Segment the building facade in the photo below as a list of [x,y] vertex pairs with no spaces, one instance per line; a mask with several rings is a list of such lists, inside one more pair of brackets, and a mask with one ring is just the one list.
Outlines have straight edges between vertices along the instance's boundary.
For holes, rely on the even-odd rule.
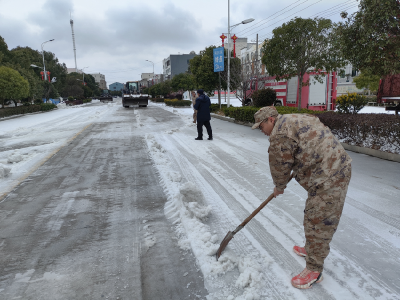
[[346,95],[348,93],[361,93],[364,91],[362,90],[357,88],[354,82],[353,83],[353,78],[359,75],[360,73],[358,70],[354,69],[352,65],[348,64],[342,71],[338,73],[337,84],[337,94],[338,96],[342,95]]
[[105,79],[105,75],[99,73],[95,73],[93,74],[89,74],[92,75],[94,77],[95,81],[95,82],[99,84],[99,88],[104,90],[107,89],[107,84]]
[[187,72],[189,68],[189,60],[196,56],[195,52],[193,51],[189,54],[183,54],[171,55],[167,58],[163,60],[163,75],[165,80],[170,79],[171,79],[176,75]]
[[124,84],[117,82],[113,83],[109,85],[109,90],[114,91],[122,91],[124,88]]
[[[235,48],[236,58],[237,56],[240,60],[241,58],[241,50],[247,48],[252,44],[248,42],[247,38],[237,38],[235,44]],[[224,47],[227,51],[228,47],[228,43],[230,43],[229,47],[232,52],[234,50],[234,46],[233,41],[225,41],[224,46]],[[253,43],[254,45],[256,44],[254,43]],[[233,55],[232,56],[233,58]]]
[[152,79],[153,77],[153,73],[141,73],[141,80],[145,80]]

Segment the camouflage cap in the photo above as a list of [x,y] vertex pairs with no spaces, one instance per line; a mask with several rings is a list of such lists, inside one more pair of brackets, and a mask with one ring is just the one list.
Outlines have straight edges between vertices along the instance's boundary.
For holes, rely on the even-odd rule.
[[275,107],[273,106],[265,106],[267,107],[263,107],[257,111],[254,115],[255,123],[252,127],[252,129],[255,129],[259,127],[260,123],[267,119],[269,117],[277,117],[278,115],[278,113]]

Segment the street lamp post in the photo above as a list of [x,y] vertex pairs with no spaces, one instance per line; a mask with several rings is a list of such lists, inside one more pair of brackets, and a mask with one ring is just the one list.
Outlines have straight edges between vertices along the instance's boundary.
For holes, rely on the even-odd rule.
[[147,61],[152,63],[153,65],[153,69],[152,82],[154,85],[154,63],[152,61],[146,60]]
[[84,70],[85,68],[89,68],[89,66],[82,68],[83,78],[83,85],[85,85],[84,80]]
[[54,39],[50,39],[52,40],[49,40],[45,42],[44,41],[41,45],[42,51],[43,62],[44,76],[45,81],[47,81],[47,76],[45,67],[44,52],[43,47],[45,43],[49,42],[54,41]]
[[241,24],[246,24],[251,22],[255,20],[253,18],[247,19],[237,24],[230,26],[230,0],[228,0],[228,38],[227,36],[228,44],[228,61],[227,80],[227,107],[230,107],[230,42],[230,31],[235,27]]

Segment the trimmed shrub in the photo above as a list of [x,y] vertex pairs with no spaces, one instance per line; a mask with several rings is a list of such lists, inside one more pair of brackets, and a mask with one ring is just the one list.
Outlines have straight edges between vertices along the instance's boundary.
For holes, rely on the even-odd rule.
[[69,96],[68,99],[68,101],[73,101],[74,99],[74,97],[73,96]]
[[184,107],[184,106],[188,107],[192,105],[192,101],[187,100],[183,100],[174,99],[170,100],[164,100],[164,101],[167,106],[180,107]]
[[43,100],[41,99],[35,99],[34,102],[35,105],[39,105],[43,104]]
[[163,103],[164,102],[164,98],[152,98],[151,101],[159,103]]
[[368,102],[368,100],[365,96],[361,95],[359,95],[356,93],[349,93],[346,95],[342,95],[337,97],[336,102],[336,108],[339,113],[353,114],[357,114]]
[[[213,113],[218,112],[220,109],[220,108],[219,104],[211,104],[210,108],[210,112]],[[227,104],[221,104],[221,110],[223,111],[223,109],[227,107]]]
[[183,99],[183,94],[179,93],[178,92],[175,96],[176,99],[181,100]]
[[[228,108],[226,107],[223,109],[224,115],[233,118],[238,121],[254,123],[255,122],[254,118],[254,114],[261,108],[259,107],[247,106],[249,107],[230,107]],[[316,111],[305,109],[301,109],[300,113],[297,108],[294,107],[278,106],[276,108],[279,114],[289,114],[298,113],[317,114],[321,114],[321,111]]]
[[332,112],[320,114],[317,115],[320,119],[322,123],[331,129],[332,133],[341,141],[349,144],[364,147],[400,154],[400,118],[394,115],[372,114],[343,114]]
[[46,111],[51,110],[57,107],[56,105],[52,104],[46,104],[42,103],[41,105],[37,105],[21,106],[9,108],[0,109],[0,118],[16,115],[37,112],[42,111]]
[[274,103],[277,99],[276,95],[276,91],[270,88],[264,88],[266,89],[261,89],[257,90],[252,93],[253,106],[258,107],[270,106],[274,104]]

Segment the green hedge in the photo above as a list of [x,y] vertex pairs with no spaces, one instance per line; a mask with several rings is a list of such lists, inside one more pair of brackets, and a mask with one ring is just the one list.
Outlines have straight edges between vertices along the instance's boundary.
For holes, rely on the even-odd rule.
[[[219,104],[211,104],[210,108],[210,112],[213,113],[218,112],[220,109],[220,108]],[[222,110],[227,107],[227,104],[221,104],[221,111]]]
[[[253,123],[255,122],[254,118],[254,114],[261,108],[259,107],[245,106],[247,107],[229,107],[228,109],[226,106],[223,110],[224,114],[228,117],[233,118],[238,121]],[[317,114],[321,114],[321,111],[317,111],[305,109],[301,109],[300,113],[296,107],[292,107],[280,106],[276,106],[276,108],[279,114],[288,114],[299,113]]]
[[0,118],[8,117],[10,116],[24,114],[42,111],[48,111],[53,109],[57,107],[56,105],[52,104],[44,104],[44,103],[40,105],[36,105],[22,106],[8,108],[0,109]]
[[332,112],[317,115],[320,119],[322,123],[324,123],[340,141],[353,145],[391,152],[400,154],[400,118],[394,115],[372,114],[343,114]]
[[149,100],[152,100],[150,101],[162,103],[164,102],[164,98],[153,98]]
[[192,105],[192,101],[186,100],[177,100],[173,99],[175,100],[164,100],[165,104],[168,106],[175,106],[173,107],[182,106],[180,107],[186,106],[188,107]]
[[92,101],[92,99],[85,99],[84,98],[83,103],[87,103]]

